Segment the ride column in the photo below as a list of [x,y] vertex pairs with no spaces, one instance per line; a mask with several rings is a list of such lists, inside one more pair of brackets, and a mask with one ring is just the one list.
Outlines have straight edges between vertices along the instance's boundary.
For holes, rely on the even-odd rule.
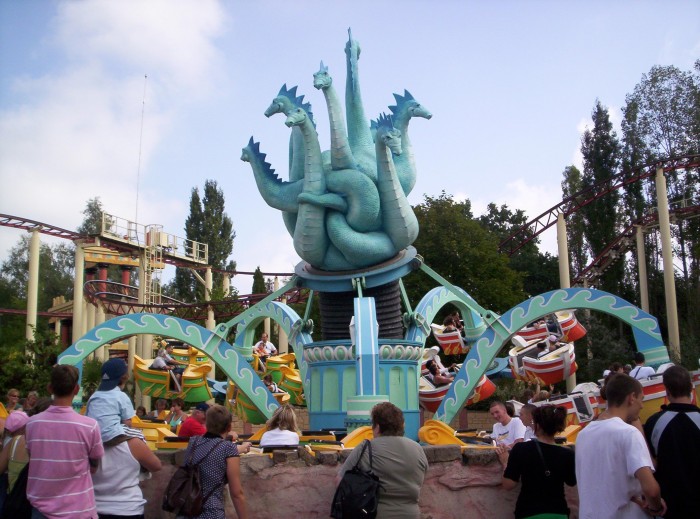
[[37,322],[38,296],[39,263],[40,251],[40,243],[39,232],[36,228],[32,230],[29,247],[29,265],[27,295],[27,311],[25,337],[29,341],[33,341]]
[[669,347],[674,362],[679,362],[681,357],[676,294],[672,247],[670,229],[670,222],[666,182],[663,168],[659,167],[656,171],[656,187],[658,216],[661,239],[664,275],[665,298],[667,313]]
[[[211,267],[207,267],[205,273],[205,301],[207,302],[211,301],[211,297],[213,286],[213,276]],[[216,327],[215,317],[212,305],[207,305],[207,318],[205,324],[206,329],[210,331],[214,331]],[[215,380],[215,375],[216,365],[210,357],[209,362],[211,369],[207,376],[208,379]]]
[[72,341],[73,344],[78,341],[82,335],[83,307],[82,303],[83,299],[84,271],[84,251],[82,241],[75,241],[75,260],[74,292],[73,303]]
[[357,395],[347,398],[345,425],[349,432],[363,426],[371,426],[371,410],[376,404],[389,401],[388,395],[378,395],[380,386],[378,323],[376,313],[375,299],[371,297],[361,297],[361,290],[360,297],[354,298],[354,316],[350,326],[351,343],[353,343],[356,361],[356,379]]
[[637,252],[640,299],[640,306],[645,312],[649,312],[648,278],[646,264],[645,252],[644,233],[643,227],[641,225],[636,227],[636,240]]
[[[98,298],[96,303],[95,326],[98,326],[104,323],[106,319],[105,310],[103,305]],[[106,281],[108,277],[108,271],[109,265],[101,262],[98,266],[98,279],[102,281]],[[106,345],[101,348],[103,360],[109,360],[109,346]],[[99,287],[99,291],[103,292],[106,291],[106,283],[100,283]]]
[[[557,217],[557,238],[560,287],[565,289],[570,287],[570,278],[569,259],[567,233],[564,216],[561,212]],[[576,384],[576,374],[574,373],[566,378],[566,384],[567,392],[572,392]]]

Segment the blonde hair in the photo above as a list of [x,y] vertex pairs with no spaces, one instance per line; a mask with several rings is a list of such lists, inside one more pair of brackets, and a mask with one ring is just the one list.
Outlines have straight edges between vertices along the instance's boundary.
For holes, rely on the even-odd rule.
[[293,409],[290,405],[286,404],[281,406],[276,410],[271,418],[267,423],[268,430],[279,428],[281,430],[288,430],[294,432],[298,432],[298,430],[295,413]]

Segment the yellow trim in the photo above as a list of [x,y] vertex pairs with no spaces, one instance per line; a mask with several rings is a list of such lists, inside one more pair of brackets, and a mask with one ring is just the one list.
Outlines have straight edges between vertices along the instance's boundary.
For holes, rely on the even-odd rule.
[[356,429],[347,435],[342,441],[344,447],[349,449],[355,447],[360,444],[366,439],[373,439],[373,434],[371,426],[363,426]]

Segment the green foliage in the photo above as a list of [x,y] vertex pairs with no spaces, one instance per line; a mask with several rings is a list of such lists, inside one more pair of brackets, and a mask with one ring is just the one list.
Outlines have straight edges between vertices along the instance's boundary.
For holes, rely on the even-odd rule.
[[[499,312],[505,311],[526,298],[522,286],[522,276],[509,267],[509,259],[497,251],[498,239],[487,231],[473,218],[469,201],[458,202],[444,192],[436,198],[426,196],[423,203],[413,207],[422,230],[414,245],[428,265],[453,284],[464,289],[483,306]],[[436,286],[436,282],[419,272],[404,279],[404,284],[412,302],[417,303],[428,291]]]
[[89,398],[97,389],[101,381],[101,371],[103,362],[96,358],[88,358],[83,361],[82,372],[81,386],[83,390],[83,401],[86,402]]
[[[567,216],[567,242],[570,259],[571,271],[575,276],[582,272],[587,265],[587,257],[584,238],[585,230],[585,225],[583,213],[577,212]],[[565,168],[561,184],[562,192],[562,199],[567,199],[583,189],[583,185],[581,172],[573,165]]]
[[[216,181],[207,179],[204,186],[204,196],[201,200],[198,188],[193,188],[190,201],[190,213],[185,223],[186,238],[208,245],[208,254],[209,264],[213,269],[233,271],[236,267],[235,262],[228,259],[232,253],[235,234],[232,221],[225,212],[225,203],[223,191],[218,188]],[[174,293],[180,299],[187,302],[191,302],[204,299],[204,290],[190,270],[183,268],[177,268],[172,288],[167,289],[167,293]],[[213,272],[213,287],[222,286],[222,274],[218,272]]]
[[267,288],[267,284],[265,279],[259,266],[254,270],[252,289],[252,294],[264,294],[268,292]]
[[103,206],[98,196],[90,199],[86,202],[86,206],[83,212],[84,218],[82,223],[77,229],[78,232],[83,235],[96,235],[101,232],[102,222]]
[[635,350],[633,342],[629,337],[629,328],[618,321],[613,325],[619,327],[624,326],[626,334],[612,328],[610,321],[601,314],[597,313],[592,313],[589,319],[583,316],[583,312],[577,312],[578,316],[587,331],[587,335],[575,343],[576,361],[579,367],[577,374],[577,382],[584,382],[588,381],[595,382],[603,377],[603,371],[609,367],[613,362],[619,362],[623,364],[632,363],[633,354]]
[[[51,307],[53,298],[59,296],[64,296],[68,299],[72,298],[74,267],[74,254],[71,246],[63,243],[51,246],[44,244],[40,244],[39,261],[39,276],[38,309],[44,311]],[[10,250],[8,259],[1,264],[0,275],[5,282],[5,289],[13,293],[8,297],[15,300],[15,308],[26,308],[29,260],[29,243],[31,238],[27,235],[23,235],[17,244]]]
[[56,363],[58,355],[62,349],[57,336],[45,332],[35,331],[34,339],[30,341],[24,340],[13,343],[4,342],[0,349],[3,359],[2,368],[0,372],[0,394],[6,394],[10,388],[17,388],[24,395],[31,390],[35,390],[42,394],[46,394],[52,367]]
[[[510,257],[509,262],[510,267],[521,274],[523,279],[523,287],[526,293],[531,296],[552,290],[559,286],[557,259],[548,253],[542,254],[538,249],[539,237],[524,245],[515,255]],[[504,203],[500,208],[491,202],[487,207],[487,211],[484,215],[480,216],[478,220],[486,230],[494,234],[500,243],[511,235],[528,221],[524,211],[519,209],[514,211],[510,210]]]
[[[619,144],[611,123],[608,111],[597,99],[592,115],[593,128],[585,130],[582,140],[581,148],[584,166],[582,185],[584,189],[608,180],[616,174],[619,163]],[[592,257],[596,257],[610,243],[616,238],[620,219],[617,212],[619,193],[612,191],[581,209],[585,224],[584,232]],[[617,294],[624,270],[623,263],[617,262],[602,277],[602,289]]]

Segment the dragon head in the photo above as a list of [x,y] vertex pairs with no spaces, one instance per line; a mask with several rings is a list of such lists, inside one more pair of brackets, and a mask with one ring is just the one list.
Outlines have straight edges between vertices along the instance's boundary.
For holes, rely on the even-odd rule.
[[305,110],[299,107],[294,109],[287,115],[287,119],[285,121],[285,125],[289,127],[302,125],[307,118],[307,114]]
[[395,128],[393,124],[393,120],[391,115],[388,116],[383,113],[381,113],[377,121],[377,130],[375,139],[387,146],[394,155],[399,155],[402,153],[401,138],[401,131]]
[[265,116],[269,117],[277,113],[282,113],[286,115],[293,110],[297,106],[308,107],[310,113],[310,103],[303,103],[304,96],[296,96],[297,86],[295,86],[290,89],[284,83],[279,92],[270,105],[265,111]]
[[389,107],[395,117],[405,115],[409,118],[414,117],[420,117],[428,119],[432,118],[432,113],[415,100],[415,98],[406,90],[404,90],[404,95],[402,96],[398,94],[393,94],[397,104]]
[[328,71],[328,67],[323,64],[323,61],[321,61],[319,71],[313,74],[314,80],[314,87],[317,89],[325,89],[329,88],[332,84],[332,79]]

